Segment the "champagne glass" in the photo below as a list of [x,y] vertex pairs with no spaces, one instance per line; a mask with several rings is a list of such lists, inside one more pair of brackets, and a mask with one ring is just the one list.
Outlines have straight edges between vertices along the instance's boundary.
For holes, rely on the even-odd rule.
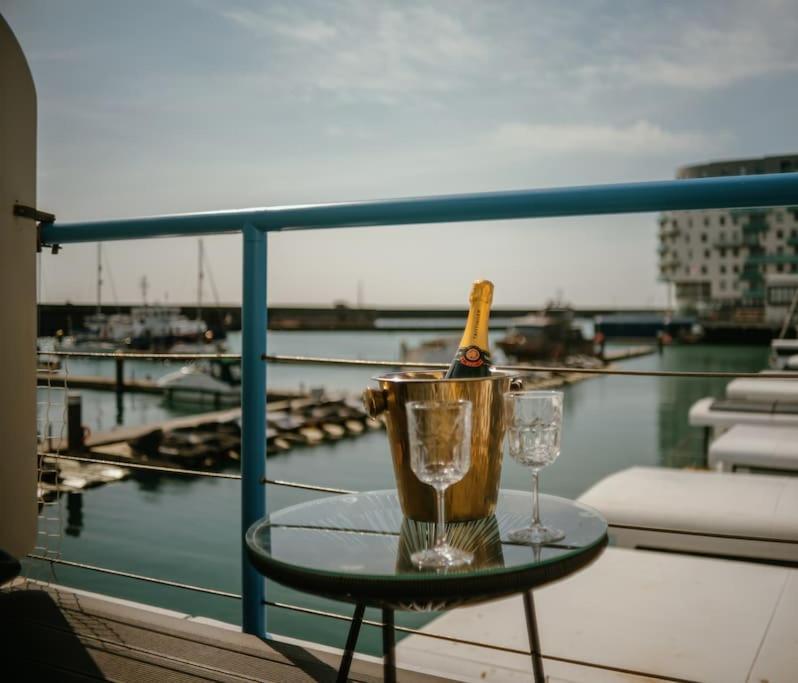
[[451,546],[447,542],[445,525],[444,494],[447,487],[465,477],[470,465],[472,403],[465,400],[447,401],[429,400],[407,402],[406,408],[407,413],[411,468],[420,481],[432,486],[436,491],[437,514],[434,546],[411,554],[411,561],[419,568],[441,568],[458,566],[472,563],[473,554]]
[[562,531],[544,526],[540,520],[539,501],[539,473],[542,468],[554,462],[560,453],[563,399],[563,393],[556,391],[521,391],[505,393],[504,398],[504,410],[507,438],[510,454],[519,464],[531,468],[532,474],[533,513],[531,527],[511,531],[509,537],[510,541],[534,545],[561,540],[566,536]]

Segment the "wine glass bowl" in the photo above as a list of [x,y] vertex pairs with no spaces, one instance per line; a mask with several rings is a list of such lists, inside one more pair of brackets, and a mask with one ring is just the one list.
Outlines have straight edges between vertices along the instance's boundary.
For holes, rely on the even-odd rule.
[[533,476],[533,512],[531,526],[513,531],[509,534],[509,539],[516,542],[531,544],[539,544],[561,540],[565,536],[562,531],[544,526],[541,522],[539,510],[539,473],[542,468],[553,463],[560,454],[563,404],[563,393],[555,391],[521,391],[505,393],[504,398],[504,412],[508,447],[511,457],[520,464],[531,469]]
[[471,426],[472,406],[471,401],[461,400],[450,401],[428,400],[424,401],[411,401],[406,404],[411,469],[419,480],[433,487],[436,493],[437,515],[434,546],[412,554],[411,561],[420,568],[441,568],[468,564],[474,559],[472,554],[450,546],[446,539],[444,500],[444,493],[447,487],[463,478],[468,472],[470,465]]

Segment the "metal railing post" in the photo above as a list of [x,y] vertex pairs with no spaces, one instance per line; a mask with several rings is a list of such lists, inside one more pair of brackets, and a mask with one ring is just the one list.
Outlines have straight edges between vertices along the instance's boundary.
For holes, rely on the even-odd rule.
[[243,228],[242,359],[241,512],[242,582],[242,627],[244,632],[266,638],[265,580],[249,562],[244,544],[244,536],[248,528],[266,514],[266,492],[263,482],[266,472],[266,364],[262,357],[266,350],[267,301],[266,297],[267,233],[247,223]]

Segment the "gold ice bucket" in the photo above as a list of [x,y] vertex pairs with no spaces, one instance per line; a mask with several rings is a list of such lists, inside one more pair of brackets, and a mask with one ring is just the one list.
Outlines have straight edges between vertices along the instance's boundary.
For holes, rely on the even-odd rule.
[[373,418],[385,413],[399,500],[404,516],[419,521],[434,521],[436,516],[434,489],[418,480],[411,468],[405,404],[409,401],[426,400],[468,400],[472,402],[471,466],[465,477],[447,489],[445,495],[447,521],[459,522],[487,517],[494,513],[499,491],[503,449],[504,425],[502,395],[512,389],[520,389],[521,382],[510,373],[494,370],[488,378],[443,380],[445,370],[389,373],[372,378],[379,384],[379,388],[367,388],[362,397],[367,411]]

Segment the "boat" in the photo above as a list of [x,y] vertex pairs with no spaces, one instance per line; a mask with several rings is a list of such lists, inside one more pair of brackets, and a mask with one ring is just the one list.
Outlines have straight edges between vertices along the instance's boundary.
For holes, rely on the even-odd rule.
[[513,319],[505,337],[497,341],[497,345],[509,357],[522,361],[564,361],[578,357],[597,357],[594,340],[586,338],[579,327],[575,324],[573,308],[558,302],[550,302],[541,314],[532,314],[519,318]]
[[411,347],[403,340],[400,345],[400,361],[403,363],[450,363],[454,357],[458,349],[460,338],[456,336],[447,336],[443,337],[438,337],[421,342],[419,345]]
[[787,339],[779,338],[771,341],[771,349],[769,359],[769,367],[773,370],[782,371],[786,370],[789,371],[793,370],[798,371],[798,339]]
[[204,256],[203,242],[199,240],[198,288],[196,318],[190,318],[183,314],[180,307],[146,303],[147,280],[143,277],[141,283],[144,305],[132,308],[129,313],[106,314],[102,312],[102,252],[99,245],[97,255],[97,299],[96,312],[84,318],[82,331],[74,336],[73,346],[86,350],[128,350],[183,353],[212,353],[222,351],[223,347],[217,346],[220,340],[226,336],[223,323],[212,331],[202,318],[203,282],[206,268],[211,272]]
[[676,341],[687,343],[693,343],[699,341],[703,336],[703,331],[695,317],[653,313],[618,313],[609,315],[597,316],[595,322],[596,333],[603,335],[606,339],[630,341],[656,339],[664,336]]
[[215,360],[189,363],[178,370],[167,374],[158,379],[157,383],[164,391],[168,401],[183,403],[206,403],[210,401],[216,405],[236,405],[240,403],[240,362],[236,360],[213,359]]

